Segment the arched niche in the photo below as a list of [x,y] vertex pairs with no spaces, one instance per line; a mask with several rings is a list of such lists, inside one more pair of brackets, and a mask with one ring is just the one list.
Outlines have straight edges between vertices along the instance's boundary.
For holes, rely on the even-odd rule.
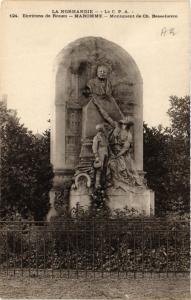
[[71,174],[79,162],[82,134],[82,124],[83,120],[82,115],[83,110],[88,104],[89,98],[84,96],[83,92],[88,80],[95,77],[97,66],[101,64],[106,64],[110,70],[109,77],[112,84],[113,95],[118,106],[124,114],[133,116],[135,121],[134,130],[134,157],[137,169],[143,171],[143,131],[142,78],[139,70],[133,58],[122,48],[116,44],[100,37],[83,37],[71,43],[60,52],[56,58],[54,67],[55,85],[55,94],[52,124],[51,147],[51,159],[55,173]]

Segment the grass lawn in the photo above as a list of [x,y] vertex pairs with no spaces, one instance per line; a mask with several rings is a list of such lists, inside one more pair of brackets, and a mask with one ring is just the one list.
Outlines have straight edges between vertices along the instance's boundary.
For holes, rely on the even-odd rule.
[[86,278],[80,275],[78,279],[71,279],[55,277],[45,277],[41,275],[38,277],[29,277],[27,274],[22,277],[18,274],[14,275],[2,275],[0,278],[0,298],[31,298],[60,299],[86,299],[110,299],[139,300],[154,299],[177,300],[183,300],[190,299],[190,283],[188,275],[177,274],[177,276],[170,274],[168,278],[164,275],[159,278],[157,274],[147,275],[143,278],[140,274],[135,280],[132,275],[127,278],[103,278],[99,277],[95,279],[91,278],[92,277]]

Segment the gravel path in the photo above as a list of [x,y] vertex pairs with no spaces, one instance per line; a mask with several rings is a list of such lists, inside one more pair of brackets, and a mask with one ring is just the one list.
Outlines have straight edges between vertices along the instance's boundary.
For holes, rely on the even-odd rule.
[[126,279],[122,278],[119,279],[115,278],[99,278],[95,280],[91,278],[87,279],[82,278],[76,279],[54,278],[45,278],[42,276],[29,278],[28,276],[24,277],[16,276],[17,277],[9,276],[1,276],[0,281],[0,298],[25,298],[66,299],[66,298],[71,299],[108,299],[141,300],[159,299],[168,300],[186,300],[190,299],[190,287],[189,276],[178,275],[177,277],[171,276],[168,278],[164,276],[160,278],[155,275],[151,277],[146,275],[146,278],[130,278]]

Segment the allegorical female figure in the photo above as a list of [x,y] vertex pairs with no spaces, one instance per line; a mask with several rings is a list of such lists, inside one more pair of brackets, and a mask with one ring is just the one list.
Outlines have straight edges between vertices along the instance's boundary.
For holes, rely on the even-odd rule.
[[129,121],[126,119],[121,119],[115,127],[109,138],[109,141],[111,154],[109,162],[109,166],[111,170],[112,176],[118,180],[122,181],[125,183],[132,185],[140,185],[142,184],[136,170],[132,156],[132,138],[131,127],[133,126],[133,122]]
[[105,120],[112,126],[112,130],[108,137],[109,147],[110,151],[109,156],[108,167],[110,168],[112,179],[115,180],[120,181],[129,185],[137,185],[141,186],[142,183],[134,165],[134,162],[132,156],[132,146],[133,140],[131,131],[131,127],[134,125],[132,121],[128,120],[128,118],[124,118],[118,122],[114,121],[102,107],[94,99],[94,104],[95,104]]

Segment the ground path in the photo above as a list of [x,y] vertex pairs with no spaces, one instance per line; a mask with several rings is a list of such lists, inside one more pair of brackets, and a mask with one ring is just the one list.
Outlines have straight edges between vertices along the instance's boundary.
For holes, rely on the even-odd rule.
[[93,278],[84,278],[80,277],[77,279],[70,279],[55,277],[51,278],[51,277],[36,276],[32,277],[25,276],[21,277],[20,275],[14,277],[10,274],[8,277],[4,275],[0,277],[0,298],[27,298],[64,299],[68,298],[73,299],[108,299],[141,300],[161,299],[162,300],[186,300],[190,299],[190,287],[189,276],[180,274],[176,276],[170,274],[168,278],[164,275],[159,278],[155,273],[153,276],[147,275],[143,278],[139,276],[135,279],[132,277],[126,278],[100,278],[100,276],[94,280]]

